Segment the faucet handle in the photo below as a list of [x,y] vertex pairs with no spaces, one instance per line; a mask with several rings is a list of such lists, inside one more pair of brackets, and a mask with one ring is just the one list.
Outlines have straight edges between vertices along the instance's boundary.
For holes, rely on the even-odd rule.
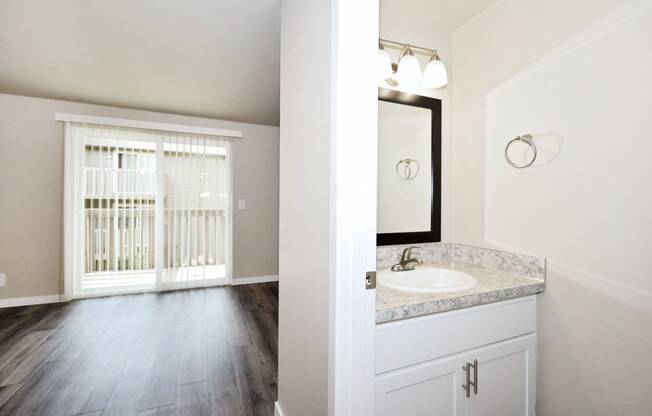
[[411,246],[406,248],[405,248],[402,254],[402,259],[403,261],[407,260],[411,257],[412,253],[415,250],[419,250],[419,252],[422,248],[418,246]]

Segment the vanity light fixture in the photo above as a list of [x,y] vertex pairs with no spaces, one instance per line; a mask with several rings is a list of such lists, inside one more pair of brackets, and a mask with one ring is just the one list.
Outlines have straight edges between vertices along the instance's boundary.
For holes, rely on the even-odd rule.
[[[378,70],[378,75],[379,81],[383,81],[393,87],[402,86],[408,87],[420,85],[424,88],[431,89],[441,88],[447,85],[448,81],[447,71],[436,50],[416,46],[388,40],[384,39],[379,39]],[[400,50],[397,63],[392,63],[389,55],[385,49],[386,47]],[[429,57],[429,61],[422,75],[420,63],[415,54],[421,54]]]
[[447,85],[448,81],[447,71],[445,65],[441,61],[436,51],[434,51],[424,71],[422,86],[429,89],[436,89]]
[[399,56],[398,67],[396,73],[396,79],[399,85],[408,86],[415,86],[422,80],[422,74],[419,62],[409,45],[404,47]]
[[377,65],[378,75],[378,81],[380,82],[392,77],[393,73],[392,64],[391,59],[389,55],[384,49],[383,45],[379,42],[378,59]]

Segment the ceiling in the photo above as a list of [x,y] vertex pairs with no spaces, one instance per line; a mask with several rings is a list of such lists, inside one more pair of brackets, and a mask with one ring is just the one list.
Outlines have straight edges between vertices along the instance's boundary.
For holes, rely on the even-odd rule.
[[[0,92],[5,93],[109,105],[270,125],[279,125],[280,0],[56,0],[0,0]],[[494,0],[381,0],[381,16],[391,14],[401,24],[391,24],[400,32],[404,23],[413,28],[434,26],[444,31],[452,30],[496,1]]]
[[169,0],[0,0],[0,92],[201,116],[269,125],[278,125],[279,112],[280,0],[195,0],[191,1]]
[[396,22],[400,20],[406,27],[435,29],[439,32],[451,32],[499,0],[380,0],[381,20],[381,31],[383,31],[383,20],[387,21],[392,27],[385,28],[391,32],[395,29],[400,29],[400,25]]

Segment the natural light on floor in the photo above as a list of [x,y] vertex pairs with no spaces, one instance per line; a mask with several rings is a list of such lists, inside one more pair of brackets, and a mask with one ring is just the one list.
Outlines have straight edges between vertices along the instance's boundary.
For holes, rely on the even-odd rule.
[[[142,290],[146,288],[154,286],[156,282],[156,274],[154,269],[140,271],[119,273],[88,273],[84,275],[83,282],[84,289],[90,291],[118,289],[133,290]],[[170,285],[196,282],[214,279],[224,279],[226,276],[226,269],[224,264],[219,265],[193,266],[187,268],[165,271],[163,275],[163,282]]]

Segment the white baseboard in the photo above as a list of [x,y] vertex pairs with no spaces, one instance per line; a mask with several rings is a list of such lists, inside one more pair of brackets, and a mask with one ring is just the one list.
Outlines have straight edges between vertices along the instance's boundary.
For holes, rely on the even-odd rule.
[[271,282],[276,282],[280,279],[278,275],[268,275],[264,276],[260,276],[240,278],[233,278],[231,283],[233,286],[249,284],[253,284]]
[[284,414],[282,410],[278,401],[276,401],[274,407],[274,416],[284,416]]
[[[57,295],[51,295],[28,297],[10,298],[0,299],[0,308],[46,304],[64,302],[65,300],[63,295]],[[232,282],[232,286],[251,284],[270,282],[277,282],[279,279],[278,275],[268,275],[266,276],[260,276],[241,278],[234,278]],[[103,294],[105,296],[111,294]]]
[[0,299],[0,308],[12,307],[33,305],[55,303],[63,302],[63,295],[50,295],[30,297],[10,298],[4,299]]

